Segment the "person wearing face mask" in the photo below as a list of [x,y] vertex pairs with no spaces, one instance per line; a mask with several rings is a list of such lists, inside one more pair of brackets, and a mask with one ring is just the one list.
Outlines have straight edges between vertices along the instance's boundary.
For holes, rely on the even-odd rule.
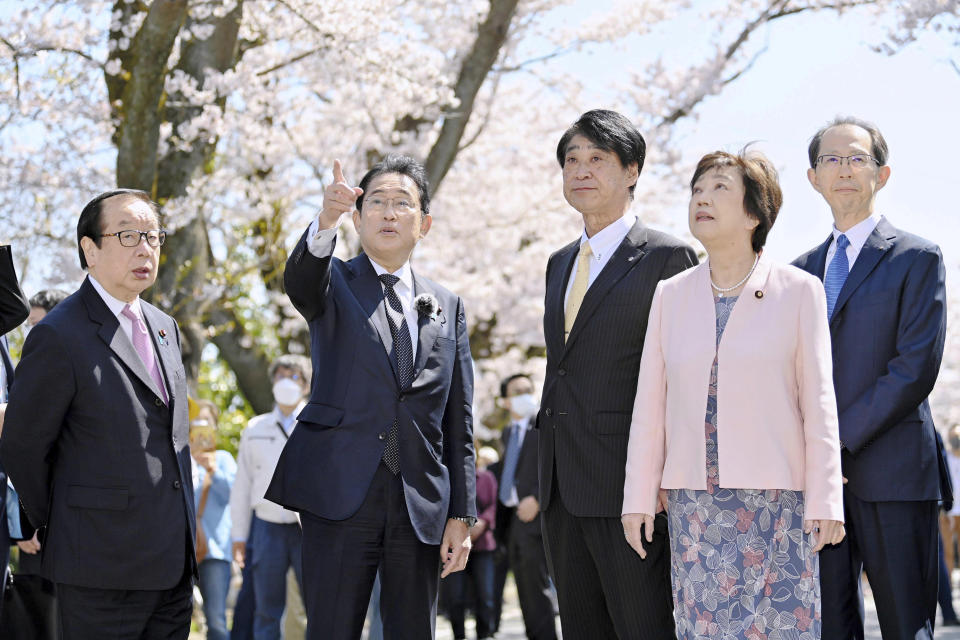
[[255,640],[278,640],[281,636],[281,621],[287,602],[286,576],[289,569],[293,568],[302,593],[301,564],[301,532],[296,514],[264,498],[282,451],[296,424],[296,417],[302,410],[312,371],[310,360],[303,356],[290,354],[279,357],[270,367],[275,406],[272,412],[252,418],[241,436],[236,477],[230,499],[234,561],[242,568],[249,564],[254,594],[254,624],[253,636]]
[[193,482],[196,505],[197,537],[198,586],[203,600],[203,611],[207,626],[206,640],[227,640],[228,634],[226,623],[226,601],[231,575],[230,558],[232,550],[230,545],[231,527],[229,508],[229,499],[236,472],[236,463],[229,451],[216,449],[216,434],[218,427],[219,409],[212,401],[200,399],[195,402],[197,409],[190,423],[190,444],[193,461]]
[[539,407],[531,378],[527,374],[520,373],[509,376],[501,384],[501,403],[510,412],[510,422],[503,432],[503,458],[500,469],[498,501],[510,511],[510,517],[501,525],[509,529],[501,539],[507,541],[509,565],[513,570],[527,637],[534,640],[556,639],[556,628],[553,604],[541,529],[540,517],[538,466],[539,432],[534,428]]

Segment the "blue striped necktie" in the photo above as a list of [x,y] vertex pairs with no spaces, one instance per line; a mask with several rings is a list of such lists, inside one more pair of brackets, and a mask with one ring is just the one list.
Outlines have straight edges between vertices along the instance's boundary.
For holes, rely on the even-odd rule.
[[839,294],[849,274],[849,264],[846,250],[850,243],[848,239],[843,233],[836,238],[836,252],[827,269],[824,279],[824,287],[826,294],[828,319],[832,317]]

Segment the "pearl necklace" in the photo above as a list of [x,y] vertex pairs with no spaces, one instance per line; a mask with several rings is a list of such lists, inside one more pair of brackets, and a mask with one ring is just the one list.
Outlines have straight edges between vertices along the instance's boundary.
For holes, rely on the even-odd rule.
[[708,265],[708,269],[710,274],[710,280],[712,288],[718,293],[721,298],[728,292],[736,289],[743,285],[750,277],[756,268],[761,254],[757,252],[755,262],[743,279],[731,287],[722,288],[715,284],[712,278],[712,266]]

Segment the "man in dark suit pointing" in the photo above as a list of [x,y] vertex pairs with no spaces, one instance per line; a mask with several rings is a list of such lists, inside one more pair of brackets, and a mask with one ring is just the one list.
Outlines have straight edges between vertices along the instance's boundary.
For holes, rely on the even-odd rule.
[[155,281],[164,231],[160,229],[156,205],[141,191],[119,190],[101,194],[83,208],[77,227],[80,262],[89,274],[77,292],[63,301],[29,332],[17,370],[0,443],[0,457],[17,489],[31,525],[46,528],[42,540],[42,572],[56,583],[63,639],[138,638],[188,638],[191,608],[195,526],[188,433],[186,376],[182,365],[178,327],[173,319],[138,296]]
[[[303,586],[308,618],[308,637],[314,640],[359,639],[377,569],[381,578],[381,606],[385,639],[434,637],[438,577],[442,560],[444,576],[465,566],[470,546],[468,530],[476,520],[475,466],[472,436],[472,364],[463,304],[459,297],[411,270],[410,259],[415,246],[430,229],[429,195],[423,166],[410,158],[392,155],[373,167],[356,187],[350,187],[336,161],[333,184],[325,190],[323,209],[289,257],[284,278],[287,294],[309,323],[314,366],[310,398],[283,452],[266,498],[301,513],[303,529]],[[339,218],[356,205],[353,219],[364,253],[347,262],[332,257]]]
[[884,639],[932,640],[938,587],[938,501],[941,497],[935,427],[927,398],[937,378],[944,347],[946,324],[945,267],[936,244],[896,228],[875,210],[875,197],[890,177],[887,143],[876,126],[855,118],[838,118],[817,132],[809,145],[809,181],[831,207],[834,223],[832,233],[822,244],[797,259],[794,264],[824,280],[830,324],[844,488],[846,538],[838,545],[820,551],[823,638],[864,639],[864,615],[861,573],[867,572]]
[[657,283],[697,263],[693,249],[672,236],[647,228],[630,210],[634,189],[644,162],[645,141],[625,116],[608,110],[587,111],[564,133],[557,148],[565,198],[583,217],[584,231],[580,238],[551,255],[547,266],[544,328],[547,352],[547,366],[538,425],[540,432],[540,486],[545,544],[557,589],[563,637],[568,640],[607,638],[654,640],[674,637],[666,517],[657,516],[652,551],[644,561],[628,545],[621,522],[627,442],[649,309]]

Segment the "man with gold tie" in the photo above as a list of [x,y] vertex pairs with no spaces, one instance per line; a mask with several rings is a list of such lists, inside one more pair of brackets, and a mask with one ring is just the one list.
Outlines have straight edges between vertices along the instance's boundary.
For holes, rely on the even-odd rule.
[[540,432],[540,500],[548,562],[557,588],[563,636],[568,640],[584,638],[659,639],[674,637],[666,517],[657,516],[654,539],[648,558],[642,561],[627,543],[620,520],[628,435],[649,309],[657,283],[698,263],[693,249],[676,238],[646,227],[631,210],[633,194],[645,157],[645,139],[623,115],[607,110],[593,110],[582,115],[562,136],[557,148],[565,200],[582,215],[584,227],[581,237],[553,254],[547,264],[544,329],[547,352],[547,366],[538,425]]

